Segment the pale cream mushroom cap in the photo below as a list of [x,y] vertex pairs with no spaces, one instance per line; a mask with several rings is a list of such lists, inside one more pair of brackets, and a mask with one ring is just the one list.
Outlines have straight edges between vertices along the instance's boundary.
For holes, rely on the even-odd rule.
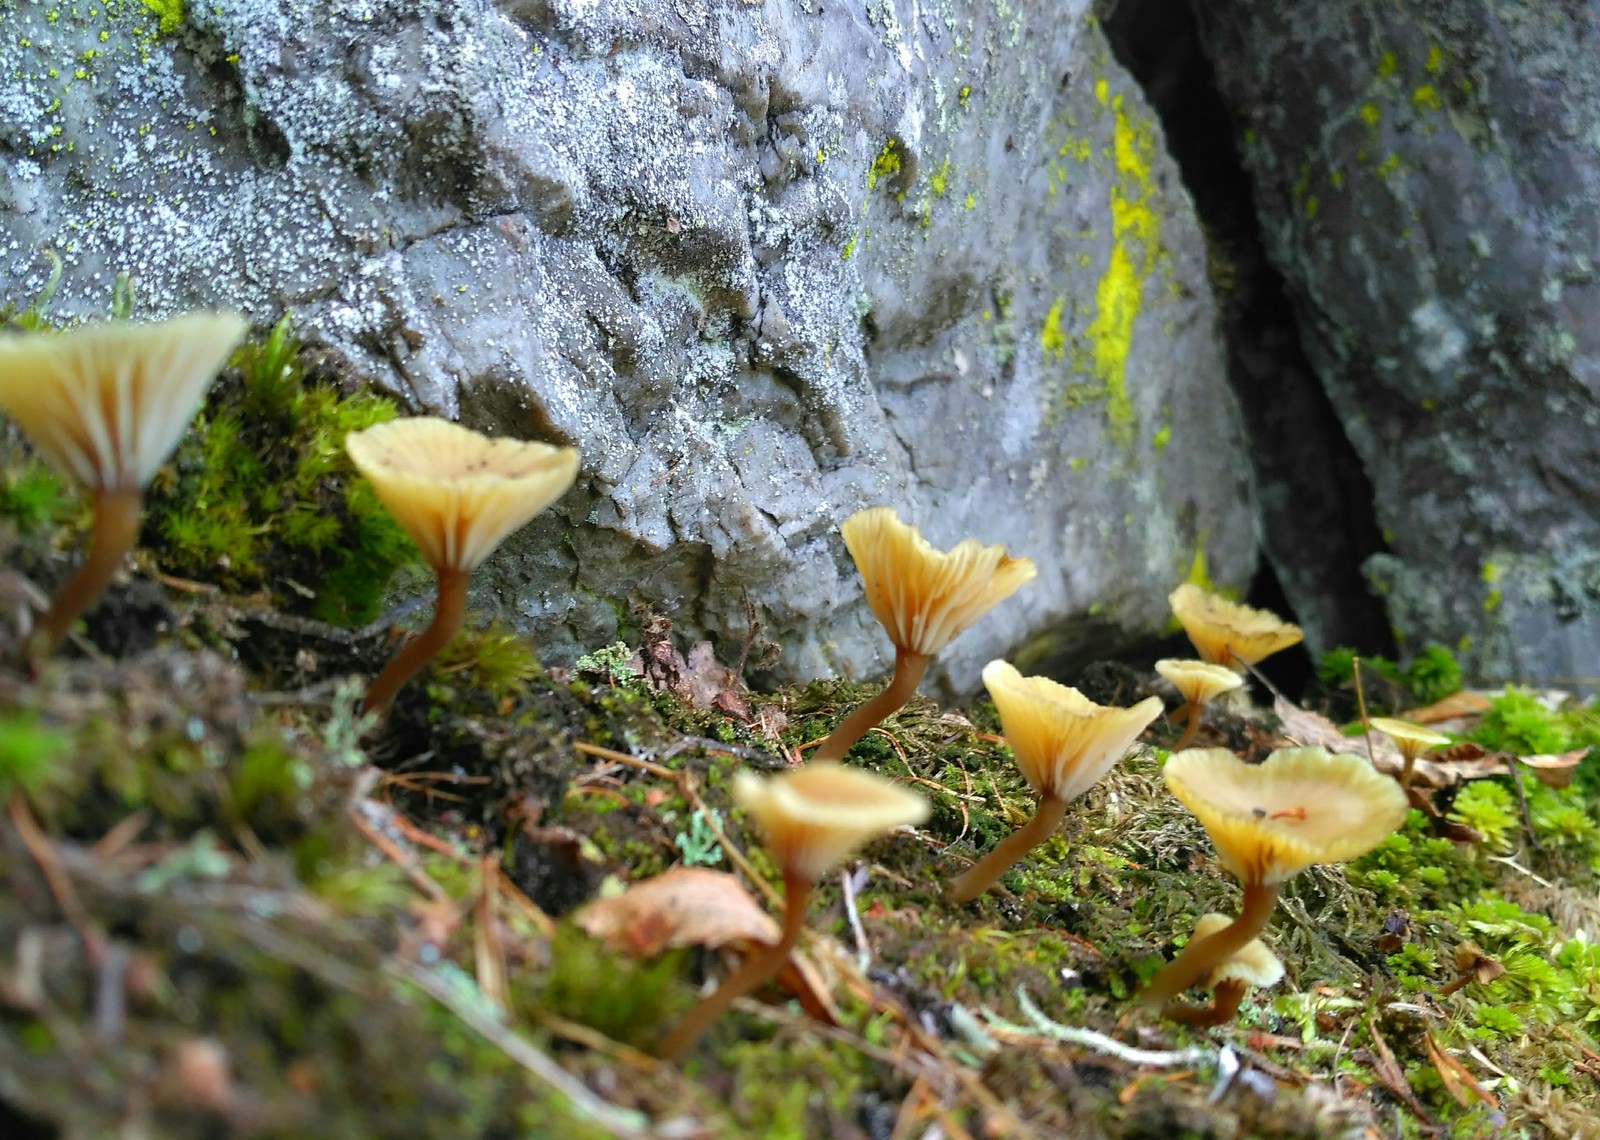
[[144,487],[175,448],[205,392],[248,327],[246,320],[233,313],[195,313],[153,323],[118,321],[79,326],[62,331],[35,331],[0,335],[0,405],[39,452],[60,469],[95,490],[130,490]]
[[1151,697],[1130,708],[1101,706],[1083,696],[1079,691],[1045,677],[1025,676],[1004,660],[993,660],[984,668],[982,677],[1000,716],[1002,731],[1020,769],[1034,790],[1069,802],[1100,780],[1113,765],[1124,756],[1143,730],[1161,713],[1163,706],[1159,698]]
[[1191,705],[1201,705],[1223,692],[1242,687],[1244,680],[1238,673],[1226,666],[1205,661],[1181,659],[1162,659],[1155,662],[1155,670],[1175,687],[1182,698]]
[[929,805],[924,797],[878,776],[832,763],[816,763],[766,779],[747,771],[736,772],[731,788],[733,800],[753,818],[778,866],[788,875],[814,882],[863,844],[899,826],[920,823],[928,817]]
[[[1203,983],[1204,988],[1213,989],[1221,982],[1237,981],[1254,988],[1268,988],[1280,981],[1285,973],[1282,963],[1258,937],[1250,941],[1221,965],[1209,972]],[[1220,913],[1207,913],[1197,921],[1191,940],[1209,936],[1231,925],[1234,919]]]
[[1313,864],[1349,861],[1370,850],[1404,822],[1408,800],[1394,780],[1379,773],[1367,759],[1348,754],[1331,755],[1320,747],[1277,749],[1261,765],[1248,765],[1226,749],[1192,749],[1172,754],[1163,769],[1166,786],[1198,818],[1215,843],[1221,864],[1244,883],[1277,884]]
[[1372,717],[1369,722],[1371,727],[1389,736],[1397,742],[1403,755],[1417,756],[1430,749],[1452,743],[1449,737],[1430,728],[1400,719],[1384,717]]
[[841,525],[841,534],[861,574],[870,607],[898,649],[931,657],[988,611],[1037,574],[1030,558],[1010,558],[1002,545],[984,545],[975,539],[965,539],[947,552],[937,551],[914,527],[902,522],[891,507],[876,507],[857,512]]
[[1240,662],[1253,665],[1271,654],[1300,642],[1303,634],[1299,627],[1285,622],[1270,612],[1231,602],[1187,582],[1169,594],[1169,604],[1202,659],[1209,662],[1241,668]]
[[579,470],[576,448],[488,437],[449,421],[428,416],[396,419],[346,436],[345,447],[356,467],[371,482],[380,499],[436,569],[471,571],[507,537],[566,492]]

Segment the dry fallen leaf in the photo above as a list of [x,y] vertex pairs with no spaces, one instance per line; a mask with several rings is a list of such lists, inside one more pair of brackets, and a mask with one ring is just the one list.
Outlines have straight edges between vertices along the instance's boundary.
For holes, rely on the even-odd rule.
[[[1369,756],[1367,741],[1363,736],[1347,736],[1326,717],[1279,698],[1274,703],[1273,712],[1280,720],[1282,734],[1298,744],[1324,747],[1330,751]],[[1436,759],[1432,756],[1419,758],[1415,763],[1412,781],[1414,787],[1448,788],[1470,780],[1505,774],[1504,758],[1473,747],[1455,754],[1455,758]],[[1371,759],[1378,770],[1397,777],[1404,771],[1404,759],[1381,733],[1373,732]]]
[[620,895],[591,902],[575,916],[580,929],[618,949],[647,958],[670,949],[698,945],[715,949],[738,943],[774,944],[780,937],[780,928],[733,874],[697,867],[677,867],[631,886]]
[[[581,930],[621,951],[641,957],[652,957],[670,949],[693,945],[746,950],[753,945],[772,945],[779,940],[782,930],[734,875],[704,868],[676,867],[630,887],[620,895],[591,902],[574,917]],[[808,1014],[831,1025],[839,1025],[839,1014],[828,985],[815,963],[797,950],[776,977],[777,983],[794,994]]]
[[1535,777],[1542,783],[1550,787],[1561,788],[1569,786],[1574,778],[1577,766],[1590,751],[1587,747],[1566,753],[1553,755],[1545,754],[1516,757],[1521,763],[1533,769]]
[[1467,690],[1462,690],[1429,705],[1404,711],[1398,714],[1399,718],[1419,724],[1434,725],[1450,720],[1479,717],[1491,708],[1491,698],[1484,693]]

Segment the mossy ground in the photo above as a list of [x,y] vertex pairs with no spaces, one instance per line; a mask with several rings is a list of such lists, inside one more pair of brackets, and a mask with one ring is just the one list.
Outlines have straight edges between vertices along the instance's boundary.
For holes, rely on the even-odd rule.
[[[939,888],[1033,809],[985,700],[956,711],[919,698],[856,747],[850,761],[922,789],[935,807],[925,827],[872,844],[851,869],[861,945],[837,875],[813,901],[811,952],[840,1011],[837,1026],[813,1020],[782,994],[735,1008],[679,1069],[647,1055],[716,964],[703,950],[638,961],[584,936],[569,917],[588,898],[687,861],[728,869],[735,853],[770,882],[775,873],[727,792],[738,766],[780,769],[872,688],[824,682],[748,698],[749,720],[695,708],[629,674],[625,655],[607,649],[573,672],[546,670],[515,632],[479,622],[374,727],[357,724],[345,671],[373,673],[396,644],[383,624],[341,633],[306,617],[269,550],[249,583],[212,575],[213,590],[173,584],[166,528],[147,527],[139,572],[115,587],[78,642],[37,676],[0,663],[0,868],[0,1136],[526,1136],[621,1134],[883,1137],[924,1135],[1154,1136],[1591,1135],[1600,1060],[1600,950],[1579,936],[1600,931],[1600,780],[1589,761],[1568,790],[1527,783],[1529,829],[1510,781],[1478,781],[1454,797],[1453,812],[1485,837],[1468,845],[1438,836],[1423,813],[1354,866],[1316,868],[1291,881],[1267,937],[1289,967],[1283,985],[1247,1000],[1237,1025],[1208,1034],[1166,1025],[1129,1000],[1204,912],[1234,907],[1238,889],[1216,868],[1205,833],[1161,786],[1159,749],[1176,731],[1158,722],[1143,747],[1073,807],[1061,832],[974,904],[951,906]],[[51,589],[69,566],[79,513],[13,443],[0,480],[0,511],[18,530],[7,565]],[[1586,711],[1553,714],[1512,694],[1476,730],[1492,744],[1548,753],[1600,740],[1600,721]],[[1259,756],[1275,739],[1270,716],[1217,712],[1204,739]],[[1507,970],[1441,997],[1469,938]],[[1084,679],[1093,696],[1131,701],[1151,679],[1110,664]],[[263,482],[256,503],[302,493],[292,464]],[[1103,1033],[1112,1045],[1053,1039],[1051,1024]],[[227,419],[232,387],[204,413],[210,430]],[[349,487],[335,478],[314,487],[337,509]],[[1128,1048],[1174,1053],[1168,1066],[1144,1064]],[[338,420],[347,391],[318,413]],[[203,430],[189,451],[215,448]]]

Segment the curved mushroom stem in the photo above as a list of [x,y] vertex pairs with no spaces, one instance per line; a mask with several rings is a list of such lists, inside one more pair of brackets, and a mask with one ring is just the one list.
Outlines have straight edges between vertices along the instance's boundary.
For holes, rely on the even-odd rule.
[[1239,915],[1232,923],[1211,935],[1191,940],[1180,954],[1159,971],[1139,997],[1140,1004],[1153,1005],[1165,1003],[1195,984],[1208,973],[1221,965],[1265,929],[1278,897],[1279,884],[1247,884],[1244,888],[1243,905]]
[[130,489],[98,490],[93,493],[94,524],[85,561],[56,594],[47,612],[39,618],[27,648],[28,658],[36,661],[54,653],[70,632],[75,622],[99,597],[137,538],[142,504],[142,489],[135,487]]
[[878,694],[855,709],[817,747],[811,758],[816,761],[841,762],[849,750],[867,731],[903,706],[915,692],[923,677],[930,657],[897,648],[894,673],[888,685]]
[[1187,722],[1183,732],[1170,750],[1176,752],[1187,748],[1194,739],[1200,726],[1202,705],[1196,701],[1190,701],[1184,706],[1188,712]]
[[449,643],[461,626],[465,612],[468,575],[465,571],[440,569],[438,573],[438,590],[435,614],[429,626],[407,642],[371,684],[363,702],[363,713],[380,712],[387,709],[402,686],[442,649]]
[[1401,790],[1409,794],[1417,752],[1415,748],[1408,746],[1402,746],[1402,752],[1404,760],[1404,768],[1400,780]]
[[790,956],[805,926],[805,917],[812,886],[810,881],[785,874],[785,910],[782,934],[778,942],[765,950],[752,954],[736,971],[725,978],[718,988],[692,1008],[664,1039],[659,1051],[661,1057],[675,1062],[682,1059],[713,1021],[730,1007],[736,999],[749,993],[778,972]]
[[1047,840],[1055,831],[1066,814],[1067,800],[1046,792],[1041,797],[1034,817],[1000,842],[984,857],[952,882],[947,889],[947,895],[953,902],[964,903],[976,898],[989,888],[1001,875],[1035,847]]
[[1194,1005],[1174,998],[1163,1006],[1162,1016],[1168,1020],[1191,1025],[1200,1028],[1209,1028],[1229,1023],[1236,1017],[1246,991],[1245,982],[1230,979],[1218,982],[1213,991],[1213,1001],[1208,1005]]

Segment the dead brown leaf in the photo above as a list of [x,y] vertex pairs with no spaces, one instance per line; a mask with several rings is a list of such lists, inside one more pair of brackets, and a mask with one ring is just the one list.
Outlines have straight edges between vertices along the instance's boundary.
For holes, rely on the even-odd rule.
[[734,875],[701,867],[677,867],[631,886],[620,895],[594,901],[581,909],[575,919],[582,930],[618,949],[647,958],[670,949],[698,945],[715,949],[735,944],[776,944],[781,929]]
[[1561,754],[1542,754],[1516,757],[1520,762],[1532,769],[1535,777],[1546,786],[1560,788],[1569,786],[1574,778],[1578,764],[1588,755],[1589,749],[1584,748]]
[[[1275,700],[1273,710],[1281,723],[1283,735],[1295,744],[1324,747],[1330,751],[1369,756],[1367,737],[1346,735],[1325,716],[1299,707],[1281,697]],[[1460,749],[1452,759],[1447,751],[1443,760],[1434,757],[1420,758],[1415,762],[1412,786],[1439,789],[1452,787],[1470,780],[1505,774],[1505,760],[1500,754],[1486,753],[1474,745]],[[1404,771],[1404,759],[1382,733],[1370,732],[1372,762],[1379,771],[1397,777]]]
[[1403,711],[1395,715],[1402,719],[1423,725],[1436,725],[1442,722],[1458,719],[1476,718],[1487,712],[1491,705],[1491,698],[1484,693],[1467,690],[1461,690],[1429,705]]

